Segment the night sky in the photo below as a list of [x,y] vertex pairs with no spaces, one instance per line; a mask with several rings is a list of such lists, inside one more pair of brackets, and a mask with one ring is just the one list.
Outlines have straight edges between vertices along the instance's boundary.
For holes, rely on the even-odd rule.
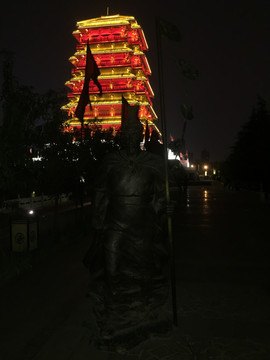
[[[186,141],[187,149],[194,154],[194,159],[199,159],[202,150],[207,149],[210,153],[210,160],[222,160],[227,157],[235,140],[237,133],[248,119],[258,95],[270,100],[270,0],[239,1],[207,0],[202,1],[194,0],[173,1],[169,0],[162,2],[145,0],[99,1],[39,0],[7,1],[1,7],[1,47],[14,52],[15,68],[15,75],[23,85],[32,85],[36,91],[44,92],[52,88],[57,90],[65,87],[64,83],[71,78],[71,65],[67,59],[74,54],[76,41],[72,34],[76,27],[76,22],[104,15],[109,5],[111,15],[116,14],[134,16],[143,29],[150,49],[146,54],[153,74],[149,79],[155,95],[152,105],[159,116],[159,97],[155,27],[156,14],[177,25],[182,35],[182,41],[178,43],[163,39],[167,132],[176,138],[181,136],[183,124],[180,114],[180,105],[184,100],[186,88],[188,92],[188,102],[192,104],[194,109],[194,119],[187,124]],[[200,78],[195,81],[186,81],[182,76],[177,62],[181,58],[188,60],[200,71]]]

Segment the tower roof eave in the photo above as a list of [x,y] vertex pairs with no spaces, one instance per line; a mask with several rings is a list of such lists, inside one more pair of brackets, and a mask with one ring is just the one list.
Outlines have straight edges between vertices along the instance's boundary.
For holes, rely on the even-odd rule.
[[128,25],[130,24],[132,28],[142,28],[137,23],[134,17],[132,16],[125,16],[117,14],[118,15],[102,16],[98,18],[90,19],[82,21],[77,22],[77,25],[78,29],[83,28],[102,27],[120,25]]

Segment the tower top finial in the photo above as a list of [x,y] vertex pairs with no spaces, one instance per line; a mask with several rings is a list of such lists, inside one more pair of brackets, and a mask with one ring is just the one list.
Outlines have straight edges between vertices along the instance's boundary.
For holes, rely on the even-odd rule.
[[109,6],[107,6],[107,16],[109,16]]

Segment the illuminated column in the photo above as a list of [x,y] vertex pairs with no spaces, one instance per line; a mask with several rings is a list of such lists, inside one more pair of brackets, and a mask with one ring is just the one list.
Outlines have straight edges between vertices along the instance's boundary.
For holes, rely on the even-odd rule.
[[105,128],[112,126],[118,128],[121,123],[121,116],[122,94],[130,105],[140,105],[139,116],[142,123],[148,122],[151,128],[156,128],[159,132],[154,123],[157,117],[152,106],[152,100],[154,94],[149,82],[148,76],[152,74],[146,57],[144,51],[148,50],[148,46],[142,28],[139,26],[134,17],[115,15],[113,16],[103,16],[98,18],[77,22],[77,29],[72,33],[78,42],[75,54],[69,59],[74,67],[72,70],[72,78],[66,84],[70,90],[68,94],[69,103],[62,108],[69,114],[69,119],[66,124],[69,128],[80,127],[80,122],[74,115],[75,111],[83,85],[86,54],[86,45],[88,38],[92,53],[100,70],[99,81],[102,87],[103,93],[101,97],[98,95],[99,91],[94,83],[90,80],[89,92],[93,111],[87,105],[84,118],[85,123],[90,125],[94,122]]

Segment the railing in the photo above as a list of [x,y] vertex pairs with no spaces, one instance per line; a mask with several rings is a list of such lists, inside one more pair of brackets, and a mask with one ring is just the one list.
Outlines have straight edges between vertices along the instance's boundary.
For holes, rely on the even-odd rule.
[[[42,195],[40,196],[26,198],[22,198],[7,200],[3,202],[3,205],[1,209],[0,207],[0,211],[4,212],[7,211],[17,208],[21,208],[27,210],[34,210],[47,207],[54,206],[55,202],[55,196],[51,195],[52,196]],[[59,205],[66,203],[70,201],[70,194],[60,194],[57,200]]]

